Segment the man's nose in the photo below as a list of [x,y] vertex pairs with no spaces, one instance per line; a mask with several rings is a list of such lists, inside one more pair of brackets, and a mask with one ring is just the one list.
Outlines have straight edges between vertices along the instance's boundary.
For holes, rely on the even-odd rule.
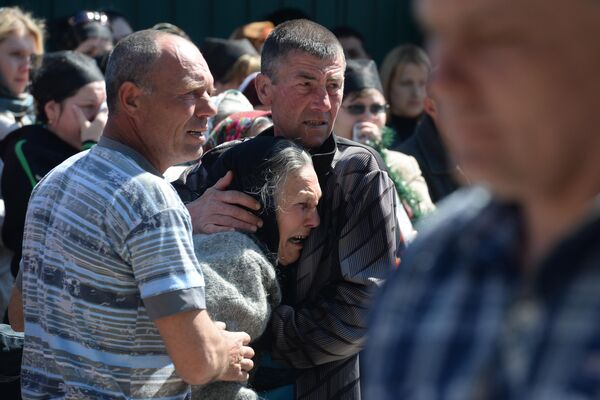
[[322,112],[327,112],[331,110],[331,101],[329,97],[329,93],[327,92],[326,88],[316,88],[312,94],[313,98],[312,105],[313,109]]
[[207,94],[199,99],[196,103],[195,112],[196,117],[211,117],[217,114],[217,108],[213,102]]

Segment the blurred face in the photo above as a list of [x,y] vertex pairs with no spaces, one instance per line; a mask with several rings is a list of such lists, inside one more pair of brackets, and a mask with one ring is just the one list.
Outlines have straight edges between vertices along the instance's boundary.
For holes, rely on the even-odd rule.
[[426,94],[426,86],[428,75],[428,71],[427,66],[410,63],[397,66],[390,84],[390,105],[392,114],[403,117],[414,118],[420,115],[423,111],[424,101]]
[[216,114],[216,109],[210,100],[210,94],[213,89],[213,78],[204,59],[195,45],[184,39],[170,35],[160,38],[158,43],[163,52],[160,58],[156,61],[151,74],[152,88],[141,97],[138,123],[144,144],[143,155],[161,172],[176,164],[197,159],[202,155],[202,145],[206,142],[203,134],[207,129],[208,118]]
[[348,59],[370,59],[370,57],[365,50],[361,42],[358,38],[350,36],[351,37],[342,37],[338,39],[344,51],[345,57]]
[[367,123],[380,130],[385,126],[386,120],[386,103],[383,94],[377,90],[372,89],[362,93],[360,97],[356,97],[351,94],[348,99],[344,99],[335,124],[335,133],[339,136],[353,140],[353,127],[358,123],[357,128],[360,128],[360,124]]
[[440,122],[444,127],[450,149],[458,163],[473,181],[488,181],[496,191],[514,198],[564,190],[564,185],[582,174],[589,174],[588,162],[598,155],[600,136],[597,131],[600,121],[598,110],[600,55],[596,41],[600,34],[600,2],[585,0],[550,2],[543,0],[522,0],[517,7],[507,7],[504,0],[421,0],[419,10],[420,17],[430,31],[433,56],[437,69],[433,84],[436,94],[443,106],[439,111]]
[[293,52],[280,60],[280,65],[273,80],[263,74],[257,75],[257,87],[260,99],[264,104],[271,107],[274,127],[276,136],[283,136],[289,139],[298,141],[306,147],[311,148],[319,148],[330,135],[342,100],[345,62],[341,54],[334,59],[323,60],[302,52]]
[[115,44],[120,40],[133,32],[132,28],[129,24],[124,18],[120,17],[116,17],[111,20],[110,24],[113,34],[113,41]]
[[276,215],[279,231],[279,239],[278,260],[280,264],[287,265],[296,261],[299,257],[305,241],[311,230],[319,225],[320,220],[317,211],[317,205],[321,197],[321,190],[313,166],[307,165],[295,173],[291,174],[285,182],[277,198],[277,206]]
[[94,121],[106,99],[106,94],[104,81],[96,81],[88,84],[80,88],[76,94],[66,99],[59,103],[52,101],[46,104],[46,114],[48,118],[48,128],[60,137],[78,149],[81,145],[81,131],[85,121]]
[[31,58],[35,53],[35,44],[34,37],[28,32],[24,30],[18,30],[0,42],[0,81],[5,88],[11,93],[16,96],[22,94],[25,90],[29,82],[31,63]]

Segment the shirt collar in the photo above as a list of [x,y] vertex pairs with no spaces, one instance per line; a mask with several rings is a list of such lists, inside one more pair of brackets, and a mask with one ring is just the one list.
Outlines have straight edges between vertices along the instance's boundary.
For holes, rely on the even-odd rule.
[[527,287],[535,293],[546,298],[555,297],[561,291],[567,288],[569,282],[587,268],[600,266],[586,261],[595,250],[600,236],[600,196],[597,196],[582,222],[561,239],[537,265],[531,281],[525,281],[522,272],[521,254],[524,241],[524,222],[521,209],[517,205],[504,203],[494,199],[482,210],[471,226],[464,230],[465,234],[458,240],[459,254],[468,255],[465,261],[469,270],[474,274],[498,273],[515,282],[520,282],[520,286]]
[[[333,132],[324,142],[321,146],[315,149],[307,149],[311,156],[316,173],[319,178],[324,177],[331,169],[334,157],[337,150],[337,146]],[[274,127],[271,127],[260,133],[260,135],[269,136],[274,136]]]
[[118,152],[134,160],[141,168],[150,173],[163,178],[163,175],[145,158],[141,154],[130,147],[122,143],[112,139],[102,136],[98,142],[97,146],[104,147]]

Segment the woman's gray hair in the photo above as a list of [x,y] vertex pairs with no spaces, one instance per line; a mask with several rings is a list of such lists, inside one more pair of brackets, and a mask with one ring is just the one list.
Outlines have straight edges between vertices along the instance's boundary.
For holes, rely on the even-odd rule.
[[[270,208],[275,209],[279,203],[279,197],[288,178],[307,165],[313,165],[310,155],[301,146],[286,140],[282,140],[275,147],[274,156],[267,161],[268,168],[265,172],[265,184],[257,190],[264,208]],[[281,151],[276,148],[281,146]]]

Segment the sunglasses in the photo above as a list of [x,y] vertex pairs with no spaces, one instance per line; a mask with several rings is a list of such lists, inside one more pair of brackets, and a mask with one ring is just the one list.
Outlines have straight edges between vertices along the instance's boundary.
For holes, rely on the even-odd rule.
[[81,11],[70,17],[68,21],[69,25],[74,26],[91,22],[96,22],[104,25],[108,24],[108,18],[106,14],[102,12],[92,11]]
[[368,108],[371,114],[377,114],[386,112],[390,105],[384,104],[372,104],[368,107],[363,104],[355,104],[343,107],[352,115],[360,115],[364,114],[367,109]]

